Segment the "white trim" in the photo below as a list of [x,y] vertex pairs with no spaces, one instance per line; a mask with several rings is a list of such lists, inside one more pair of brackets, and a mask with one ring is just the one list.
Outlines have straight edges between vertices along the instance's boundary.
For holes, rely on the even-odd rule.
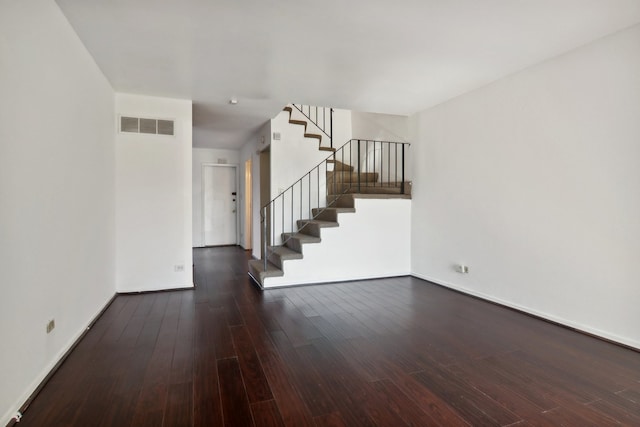
[[420,274],[412,272],[411,276],[431,282],[444,287],[448,288],[489,301],[526,313],[575,329],[582,332],[593,335],[640,350],[640,342],[613,334],[559,317],[508,301],[447,282]]
[[205,189],[205,180],[204,167],[230,167],[235,169],[236,204],[235,214],[236,228],[235,244],[238,245],[240,240],[239,237],[239,208],[238,210],[240,193],[239,184],[239,177],[238,172],[239,168],[237,164],[224,164],[207,162],[203,162],[201,165],[201,209],[202,243],[202,247],[206,247],[205,230],[205,217],[204,213],[205,205],[204,201],[205,199],[204,195]]

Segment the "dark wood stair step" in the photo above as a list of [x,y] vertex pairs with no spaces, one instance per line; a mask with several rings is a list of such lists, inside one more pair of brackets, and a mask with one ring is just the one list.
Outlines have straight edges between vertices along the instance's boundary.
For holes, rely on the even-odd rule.
[[289,123],[291,124],[302,125],[306,127],[307,126],[307,122],[302,120],[290,119],[289,118]]
[[322,138],[322,136],[318,134],[310,133],[304,133],[304,137],[309,138],[314,138],[319,140],[319,142]]

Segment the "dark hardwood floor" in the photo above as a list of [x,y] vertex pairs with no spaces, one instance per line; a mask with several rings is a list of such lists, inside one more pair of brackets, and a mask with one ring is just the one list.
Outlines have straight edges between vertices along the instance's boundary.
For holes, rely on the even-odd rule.
[[195,249],[196,290],[118,296],[24,413],[20,426],[368,426],[463,426],[467,425],[578,426],[640,425],[640,354],[423,281],[407,277],[260,291],[247,279],[247,254],[236,247]]

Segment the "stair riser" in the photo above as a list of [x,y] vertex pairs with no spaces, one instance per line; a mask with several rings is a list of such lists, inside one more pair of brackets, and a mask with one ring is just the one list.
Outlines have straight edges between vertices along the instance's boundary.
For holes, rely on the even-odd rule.
[[318,213],[318,209],[313,209],[313,214],[315,219],[320,220],[326,221],[337,222],[337,219],[338,215],[336,211],[332,209],[326,209]]
[[283,261],[280,255],[278,254],[273,253],[268,256],[268,261],[275,265],[276,266],[280,269],[283,270]]
[[[355,204],[353,196],[347,194],[345,195],[338,195],[340,196],[331,195],[327,196],[327,200],[328,204],[334,207],[354,208]],[[337,196],[337,201],[336,199]]]
[[302,253],[302,244],[299,240],[295,238],[291,238],[286,242],[285,246],[294,251]]
[[[358,183],[358,173],[348,172],[343,172],[339,171],[337,172],[331,172],[327,173],[327,181],[328,185],[334,183],[334,179],[337,184],[340,183]],[[377,182],[378,180],[379,174],[374,172],[370,172],[366,173],[360,173],[360,182]]]
[[312,224],[306,224],[305,226],[305,222],[301,220],[297,221],[298,231],[301,233],[309,235],[316,237],[321,237],[321,228],[319,225],[311,223]]
[[404,194],[402,191],[402,187],[398,186],[388,186],[377,184],[374,186],[370,184],[368,185],[361,183],[360,187],[356,184],[351,185],[347,184],[340,184],[336,186],[336,191],[340,193],[359,194],[402,194],[411,195],[411,186],[405,183],[404,190]]

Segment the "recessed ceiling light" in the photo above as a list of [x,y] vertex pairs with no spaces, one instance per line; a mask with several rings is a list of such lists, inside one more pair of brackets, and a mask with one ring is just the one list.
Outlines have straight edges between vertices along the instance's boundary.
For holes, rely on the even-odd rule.
[[236,98],[232,98],[229,100],[229,104],[235,105],[238,104],[238,100]]

